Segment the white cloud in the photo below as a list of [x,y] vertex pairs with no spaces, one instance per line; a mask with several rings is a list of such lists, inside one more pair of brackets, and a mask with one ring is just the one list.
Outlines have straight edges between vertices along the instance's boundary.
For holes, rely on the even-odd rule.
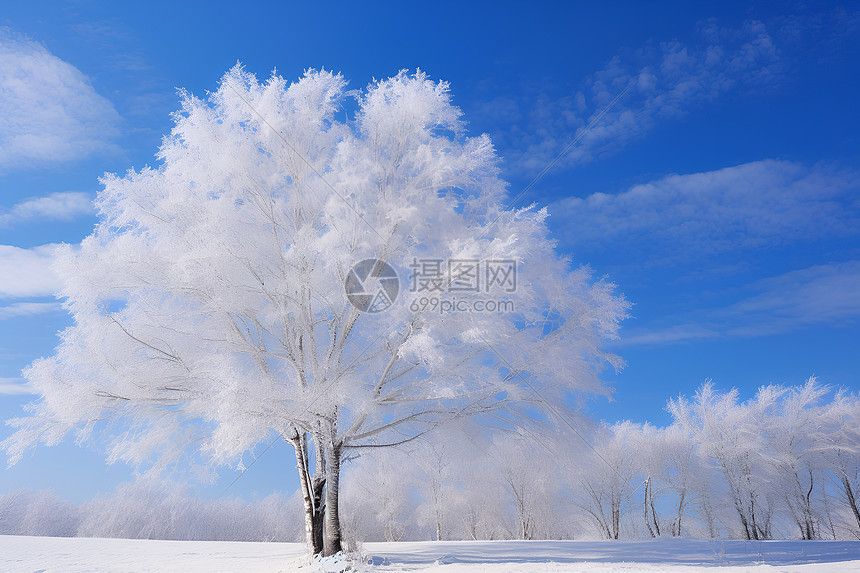
[[686,342],[719,336],[719,332],[698,324],[676,324],[667,328],[649,329],[632,329],[628,332],[623,332],[619,341],[615,342],[616,346],[663,345]]
[[51,268],[52,255],[57,245],[53,244],[47,244],[27,249],[6,245],[0,245],[0,298],[16,298],[50,296],[61,289],[60,279]]
[[73,66],[51,54],[40,44],[13,32],[7,28],[0,28],[0,171],[12,168],[82,158],[96,152],[114,148],[110,141],[118,136],[119,115],[109,101],[97,93],[84,74]]
[[638,185],[618,194],[595,193],[585,198],[566,198],[550,208],[556,227],[567,243],[577,249],[594,251],[608,249],[625,252],[642,260],[673,262],[708,253],[717,253],[745,247],[783,245],[802,239],[846,236],[857,233],[860,222],[860,203],[857,198],[860,187],[860,174],[819,166],[811,168],[788,162],[767,160],[701,173],[668,176],[654,182]]
[[860,260],[813,266],[758,281],[746,287],[753,294],[725,308],[701,311],[692,316],[677,317],[676,324],[667,327],[651,329],[635,329],[623,334],[619,346],[670,344],[715,337],[756,337],[792,331],[815,325],[844,326],[857,323],[860,317]]
[[32,394],[34,393],[22,380],[14,378],[0,378],[0,395],[17,395]]
[[785,331],[808,325],[825,323],[837,325],[853,323],[860,315],[860,261],[850,261],[845,263],[821,265],[794,271],[779,276],[759,281],[751,287],[762,292],[730,306],[726,313],[728,319],[741,317],[747,323],[728,329],[730,335],[759,335]]
[[27,316],[59,311],[62,310],[62,305],[57,302],[19,302],[4,306],[0,306],[0,320],[22,316]]
[[89,215],[94,214],[94,209],[90,195],[82,192],[56,192],[44,197],[37,197],[28,199],[15,205],[6,213],[0,213],[0,226],[10,225],[20,221],[33,220],[49,220],[68,221],[82,215]]
[[752,21],[737,30],[723,29],[710,22],[701,27],[697,41],[688,45],[676,40],[667,42],[632,53],[622,53],[610,60],[606,66],[586,79],[583,89],[574,94],[556,98],[546,93],[528,94],[518,99],[503,97],[488,101],[476,114],[497,122],[506,120],[509,126],[491,134],[513,168],[534,174],[542,169],[617,96],[627,88],[625,95],[579,141],[553,169],[563,168],[591,160],[643,135],[662,120],[678,117],[732,90],[757,89],[774,84],[779,76],[782,65],[775,42],[763,23]]

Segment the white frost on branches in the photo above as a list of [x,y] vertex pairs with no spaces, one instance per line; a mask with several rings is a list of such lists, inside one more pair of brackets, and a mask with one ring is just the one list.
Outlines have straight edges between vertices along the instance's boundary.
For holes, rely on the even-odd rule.
[[[79,442],[97,434],[107,438],[110,459],[162,468],[186,463],[182,455],[195,452],[211,464],[237,463],[258,444],[279,435],[295,446],[304,486],[311,499],[310,458],[318,460],[316,477],[328,479],[327,517],[337,517],[336,491],[341,459],[349,450],[404,443],[448,421],[471,416],[502,417],[508,425],[516,423],[524,407],[564,404],[570,392],[609,392],[597,375],[603,366],[621,367],[620,359],[599,349],[603,339],[614,337],[629,305],[610,285],[555,253],[543,210],[506,208],[506,184],[499,179],[495,152],[487,135],[468,137],[445,82],[432,82],[421,71],[376,82],[357,95],[358,111],[347,112],[352,96],[340,74],[311,70],[292,85],[277,75],[262,83],[238,66],[224,75],[219,89],[204,99],[185,93],[172,130],[159,149],[159,166],[105,177],[96,201],[100,223],[79,247],[64,246],[54,265],[65,284],[60,294],[75,324],[63,332],[55,355],[35,362],[24,372],[39,399],[31,406],[31,415],[10,421],[17,431],[2,444],[14,463],[34,443],[56,444],[71,431]],[[410,263],[417,258],[517,261],[517,290],[506,295],[516,312],[415,312],[405,292],[385,314],[361,315],[346,299],[343,282],[354,263],[371,258],[385,260],[399,270],[404,291]],[[457,293],[460,300],[477,299],[482,293]],[[307,498],[309,515],[321,508]]]

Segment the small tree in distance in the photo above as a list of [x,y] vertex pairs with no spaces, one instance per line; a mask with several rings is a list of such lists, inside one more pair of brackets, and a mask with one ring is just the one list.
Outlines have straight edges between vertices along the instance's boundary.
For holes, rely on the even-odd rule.
[[[65,281],[62,296],[75,324],[64,331],[55,355],[35,361],[24,373],[40,398],[30,406],[30,415],[9,421],[18,430],[2,444],[13,463],[34,443],[56,444],[72,430],[79,442],[97,434],[109,436],[109,459],[164,468],[179,463],[183,454],[194,450],[215,464],[234,464],[257,445],[279,435],[295,448],[308,544],[314,553],[334,554],[342,548],[338,503],[340,468],[345,457],[366,449],[402,444],[450,420],[476,416],[495,426],[515,424],[551,401],[553,413],[564,407],[568,392],[607,392],[596,374],[605,364],[620,367],[620,359],[600,350],[602,338],[613,337],[628,307],[612,286],[557,255],[548,234],[545,210],[505,208],[506,192],[488,136],[466,137],[460,111],[451,104],[447,83],[429,81],[421,72],[375,82],[358,96],[358,109],[352,118],[343,109],[353,96],[341,75],[311,70],[292,85],[275,75],[263,83],[237,66],[224,75],[219,88],[205,100],[184,93],[175,126],[159,150],[159,166],[105,177],[97,201],[100,223],[79,247],[66,245],[58,253],[55,267]],[[348,301],[344,287],[355,264],[366,259],[385,261],[400,273],[400,294],[385,312],[365,314]],[[480,288],[456,292],[457,313],[436,304],[472,271],[445,274],[452,261],[515,261],[515,281],[502,290],[507,312],[477,312],[475,303],[486,302],[489,276],[479,264]],[[443,281],[411,285],[424,261],[441,262]]]

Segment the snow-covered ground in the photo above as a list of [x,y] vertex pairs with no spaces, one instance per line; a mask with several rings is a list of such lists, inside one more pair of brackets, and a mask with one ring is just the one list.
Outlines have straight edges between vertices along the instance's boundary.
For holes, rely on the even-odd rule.
[[[490,571],[503,573],[653,571],[687,572],[722,571],[758,571],[839,572],[860,571],[860,542],[796,541],[776,541],[758,542],[674,539],[630,542],[591,541],[532,541],[367,543],[363,547],[364,558],[354,566],[357,571],[409,571],[455,573],[474,573]],[[0,572],[113,572],[180,571],[184,573],[201,572],[296,572],[340,571],[344,563],[325,562],[308,565],[304,557],[304,546],[291,543],[257,543],[128,540],[119,539],[0,536]]]

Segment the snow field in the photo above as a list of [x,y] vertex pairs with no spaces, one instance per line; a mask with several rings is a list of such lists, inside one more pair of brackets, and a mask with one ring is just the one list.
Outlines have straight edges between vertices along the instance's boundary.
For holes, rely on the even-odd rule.
[[[860,572],[860,542],[826,541],[767,541],[761,542],[679,539],[625,542],[599,541],[490,541],[365,543],[362,548],[362,559],[352,564],[352,571],[474,573],[490,571],[501,573],[574,572],[603,573],[621,571],[720,572]],[[350,570],[347,562],[330,559],[308,564],[303,544],[194,541],[180,541],[0,536],[0,571],[11,573],[145,572],[179,571],[183,573],[248,572],[274,572],[318,573]]]

